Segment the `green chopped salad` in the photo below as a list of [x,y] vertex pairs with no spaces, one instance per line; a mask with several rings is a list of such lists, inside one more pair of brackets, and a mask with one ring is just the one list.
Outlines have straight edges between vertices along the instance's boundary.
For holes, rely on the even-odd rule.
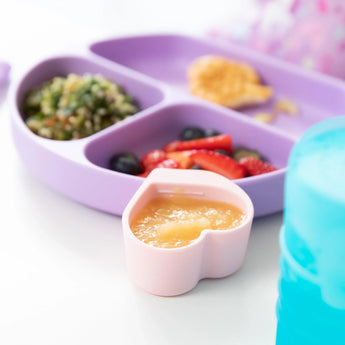
[[56,77],[44,83],[40,86],[30,91],[27,95],[24,101],[24,106],[25,122],[32,132],[42,137],[58,140],[68,140],[84,138],[116,123],[138,112],[139,110],[133,97],[124,91],[122,87],[98,74],[94,75],[88,74],[82,75],[70,74],[66,77]]

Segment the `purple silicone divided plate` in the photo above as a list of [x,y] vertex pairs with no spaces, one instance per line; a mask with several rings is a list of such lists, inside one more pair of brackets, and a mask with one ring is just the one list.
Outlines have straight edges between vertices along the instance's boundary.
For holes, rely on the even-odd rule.
[[[127,203],[145,179],[139,177],[118,173],[107,169],[110,157],[117,152],[130,151],[141,156],[149,150],[162,147],[171,140],[176,140],[179,132],[188,125],[198,125],[205,128],[212,128],[231,135],[235,147],[243,146],[258,150],[269,162],[278,167],[277,171],[263,175],[236,180],[237,184],[248,193],[253,202],[256,216],[269,214],[283,209],[283,185],[289,153],[296,139],[312,124],[329,117],[345,114],[345,86],[342,82],[316,74],[310,74],[290,65],[236,46],[221,47],[202,39],[173,35],[157,35],[115,39],[91,44],[88,56],[63,56],[45,60],[28,71],[14,87],[11,98],[13,133],[15,143],[21,157],[32,173],[45,183],[68,197],[94,208],[117,215],[121,215]],[[24,96],[28,90],[57,75],[66,75],[71,72],[79,74],[87,73],[99,73],[119,83],[138,100],[141,111],[135,115],[87,138],[71,141],[56,141],[42,138],[32,133],[26,126],[23,120],[22,104]],[[249,108],[240,113],[194,97],[189,94],[185,71],[194,58],[209,54],[216,54],[251,63],[256,68],[265,83],[273,87],[275,92],[273,101],[260,107]],[[281,116],[271,124],[262,124],[252,119],[251,114],[272,108],[272,102],[282,97],[292,99],[300,108],[298,117]]]

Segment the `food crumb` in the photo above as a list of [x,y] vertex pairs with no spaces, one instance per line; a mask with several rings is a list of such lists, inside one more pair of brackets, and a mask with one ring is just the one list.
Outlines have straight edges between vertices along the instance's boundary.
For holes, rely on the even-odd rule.
[[293,102],[287,99],[283,99],[275,103],[274,108],[277,111],[292,115],[296,116],[298,113],[298,109],[297,105]]
[[277,115],[274,113],[258,112],[260,113],[255,114],[253,117],[255,120],[264,123],[270,123],[275,120]]

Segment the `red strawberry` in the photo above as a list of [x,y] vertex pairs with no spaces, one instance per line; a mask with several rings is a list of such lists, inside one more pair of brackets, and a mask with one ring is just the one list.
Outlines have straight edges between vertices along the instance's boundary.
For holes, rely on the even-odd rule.
[[154,168],[169,168],[176,169],[180,168],[180,164],[176,161],[172,159],[168,158],[157,164]]
[[226,134],[221,134],[223,135],[219,135],[211,137],[197,139],[186,141],[173,141],[166,145],[163,149],[165,152],[182,151],[188,150],[199,149],[211,150],[222,149],[228,152],[232,153],[232,140],[231,136]]
[[191,158],[191,154],[195,151],[191,150],[187,150],[189,151],[180,151],[170,152],[166,153],[167,158],[173,159],[174,160],[179,163],[181,168],[183,169],[187,169],[191,168],[194,164],[194,162]]
[[180,164],[174,160],[169,158],[170,159],[166,159],[160,162],[155,165],[150,165],[150,170],[147,170],[140,174],[135,176],[143,177],[147,177],[150,173],[153,170],[157,168],[167,168],[176,169],[180,168]]
[[141,159],[141,163],[144,169],[144,171],[149,170],[149,171],[153,169],[154,166],[166,159],[166,153],[162,150],[158,149],[154,149],[145,154]]
[[242,178],[246,176],[246,171],[244,167],[233,159],[229,157],[219,153],[211,151],[197,151],[190,156],[194,161],[197,164],[202,168],[206,170],[212,171],[219,174],[224,176],[230,179],[237,179]]
[[239,163],[245,168],[250,176],[254,176],[274,171],[278,169],[273,166],[254,157],[245,157],[241,159],[240,159]]

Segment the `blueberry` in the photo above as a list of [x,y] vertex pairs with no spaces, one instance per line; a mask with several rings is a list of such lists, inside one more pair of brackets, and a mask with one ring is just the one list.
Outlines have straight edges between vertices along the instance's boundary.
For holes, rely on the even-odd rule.
[[205,137],[205,133],[204,130],[198,127],[192,126],[188,127],[186,127],[180,134],[180,139],[184,141],[192,140],[196,139],[203,138]]
[[231,157],[231,154],[228,152],[222,149],[221,149],[214,150],[218,153],[229,157]]
[[190,169],[201,170],[203,170],[198,164],[194,164]]
[[220,135],[221,133],[216,130],[212,129],[209,129],[205,131],[205,137],[211,137]]
[[132,153],[121,153],[113,156],[110,160],[110,166],[109,166],[111,170],[119,172],[133,175],[137,175],[141,173],[142,173],[142,168],[139,159]]

